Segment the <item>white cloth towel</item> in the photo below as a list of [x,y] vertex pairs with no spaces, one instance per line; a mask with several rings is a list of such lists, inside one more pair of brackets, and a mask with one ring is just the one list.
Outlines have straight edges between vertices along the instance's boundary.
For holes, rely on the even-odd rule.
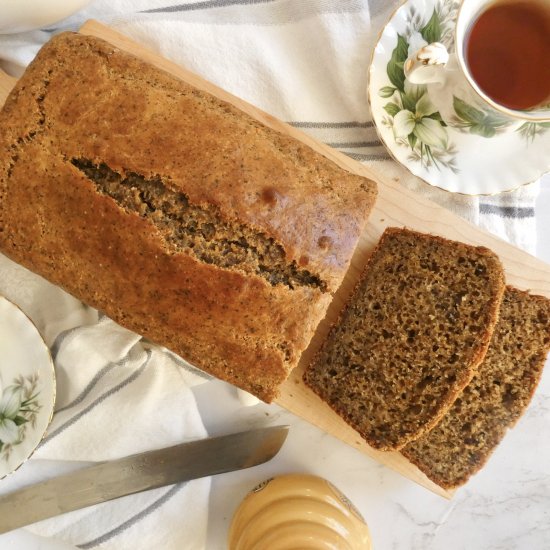
[[[15,75],[21,72],[52,34],[65,30],[76,30],[87,18],[97,19],[268,112],[365,163],[371,163],[449,209],[533,253],[535,249],[534,205],[539,184],[528,185],[516,192],[489,198],[471,198],[453,195],[428,187],[392,161],[377,137],[366,100],[367,70],[375,38],[400,0],[95,0],[84,10],[49,29],[0,37],[0,66]],[[17,474],[1,482],[1,493],[79,465],[84,461],[103,460],[206,435],[190,388],[202,379],[167,351],[152,346],[6,259],[0,257],[0,292],[20,305],[36,323],[54,352],[58,381],[57,412],[44,444]],[[209,480],[198,480],[183,486],[161,489],[48,520],[0,538],[0,548],[34,549],[39,548],[195,549],[204,547]]]

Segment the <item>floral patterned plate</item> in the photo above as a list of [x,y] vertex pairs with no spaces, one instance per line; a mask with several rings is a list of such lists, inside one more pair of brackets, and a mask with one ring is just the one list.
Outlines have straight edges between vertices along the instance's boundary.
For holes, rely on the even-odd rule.
[[52,417],[55,398],[55,376],[53,364],[49,351],[36,328],[20,309],[5,298],[0,296],[0,478],[14,471],[32,454],[44,435]]
[[404,62],[427,43],[442,42],[451,54],[454,50],[454,32],[459,0],[409,0],[397,9],[384,29],[375,48],[369,74],[368,95],[373,117],[381,139],[393,156],[414,174],[430,184],[448,191],[472,195],[494,194],[515,189],[536,180],[550,169],[550,123],[536,123],[509,120],[471,104],[458,91],[452,90],[453,100],[449,102],[451,112],[441,112],[435,107],[438,90],[435,85],[412,85],[404,77]]

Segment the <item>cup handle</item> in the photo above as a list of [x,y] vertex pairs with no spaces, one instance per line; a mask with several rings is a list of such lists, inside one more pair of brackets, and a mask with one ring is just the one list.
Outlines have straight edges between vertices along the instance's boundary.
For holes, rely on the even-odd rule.
[[446,78],[445,73],[445,68],[449,60],[449,54],[445,46],[438,42],[434,42],[425,46],[416,52],[414,55],[407,59],[404,65],[404,71],[406,79],[413,84],[423,84],[438,83],[443,84]]

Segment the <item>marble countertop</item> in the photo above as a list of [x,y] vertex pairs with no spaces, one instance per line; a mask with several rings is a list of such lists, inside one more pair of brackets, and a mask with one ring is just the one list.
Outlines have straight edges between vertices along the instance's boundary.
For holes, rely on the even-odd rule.
[[[513,430],[509,432],[484,469],[475,476],[448,501],[435,495],[275,405],[243,406],[234,388],[219,381],[197,387],[195,393],[208,431],[213,435],[264,425],[287,424],[291,426],[288,438],[280,453],[269,463],[247,470],[214,477],[212,482],[208,540],[207,549],[224,549],[232,515],[242,499],[258,482],[275,475],[295,472],[317,474],[329,480],[351,499],[370,525],[374,550],[547,550],[550,546],[550,360],[530,407]],[[550,263],[550,175],[543,180],[541,193],[536,206],[538,247],[536,256]]]

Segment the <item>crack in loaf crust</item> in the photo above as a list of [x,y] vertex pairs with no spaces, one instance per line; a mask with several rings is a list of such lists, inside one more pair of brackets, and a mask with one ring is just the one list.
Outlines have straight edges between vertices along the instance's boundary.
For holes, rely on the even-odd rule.
[[351,298],[332,329],[324,345],[304,374],[304,381],[374,447],[381,450],[396,450],[430,430],[439,420],[474,374],[486,351],[497,319],[499,307],[505,285],[502,267],[496,255],[487,249],[404,229],[388,228],[369,260]]
[[66,32],[54,38],[43,48],[10,95],[0,116],[0,247],[3,252],[129,328],[170,349],[214,375],[270,401],[309,342],[345,272],[376,196],[375,183],[347,172],[300,142],[270,129],[229,104],[191,86],[98,39]]

